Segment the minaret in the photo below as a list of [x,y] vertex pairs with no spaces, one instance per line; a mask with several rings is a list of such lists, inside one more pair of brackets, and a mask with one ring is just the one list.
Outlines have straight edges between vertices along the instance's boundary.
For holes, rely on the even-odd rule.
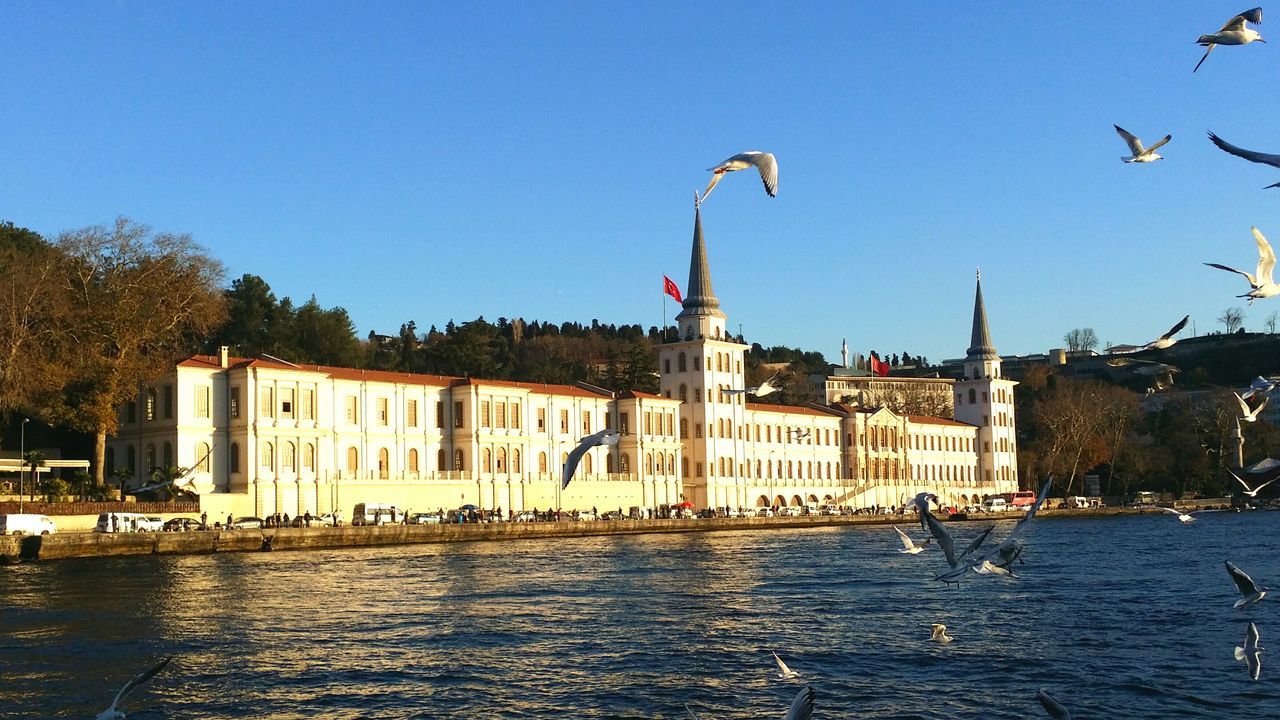
[[842,339],[842,348],[841,352],[842,362],[842,367],[846,369],[849,367],[849,359],[848,352],[847,339]]
[[983,495],[1006,493],[1018,489],[1017,472],[1016,429],[1014,410],[1014,388],[1017,383],[1001,377],[1001,362],[990,336],[979,270],[977,279],[970,345],[964,363],[964,378],[955,382],[955,420],[977,426],[976,438],[978,461],[978,490]]
[[734,441],[745,416],[745,398],[742,394],[726,395],[723,390],[745,388],[744,355],[747,346],[731,340],[726,333],[726,317],[713,291],[705,241],[702,230],[700,207],[696,206],[687,295],[677,316],[679,341],[658,345],[660,392],[665,396],[681,400],[679,437],[682,445],[681,491],[685,499],[700,507],[749,507],[743,470],[747,443]]

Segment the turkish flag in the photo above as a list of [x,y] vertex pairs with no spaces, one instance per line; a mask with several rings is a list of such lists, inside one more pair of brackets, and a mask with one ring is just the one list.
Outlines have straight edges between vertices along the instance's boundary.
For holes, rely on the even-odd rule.
[[664,293],[671,296],[678,302],[682,302],[682,297],[679,289],[675,282],[665,275],[663,277],[663,289]]
[[889,375],[889,366],[886,362],[880,361],[873,353],[870,358],[871,362],[871,370],[874,375],[884,377]]

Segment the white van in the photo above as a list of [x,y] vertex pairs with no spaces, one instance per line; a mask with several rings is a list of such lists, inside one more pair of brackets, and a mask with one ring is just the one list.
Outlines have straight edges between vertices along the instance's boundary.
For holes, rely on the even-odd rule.
[[1008,508],[1008,503],[1003,497],[994,497],[984,501],[982,506],[984,511],[989,512],[1005,512]]
[[151,519],[141,513],[117,512],[103,513],[99,515],[94,531],[106,533],[131,532],[143,532],[150,531],[154,524]]
[[404,512],[394,505],[381,503],[361,503],[355,505],[352,516],[351,525],[383,525],[403,521]]
[[56,526],[48,516],[40,514],[0,514],[0,535],[46,535],[58,532]]

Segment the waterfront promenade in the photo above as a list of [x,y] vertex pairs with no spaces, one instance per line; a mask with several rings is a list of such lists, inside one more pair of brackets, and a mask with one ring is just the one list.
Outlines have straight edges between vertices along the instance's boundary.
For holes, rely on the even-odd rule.
[[[670,519],[591,521],[458,523],[423,525],[404,525],[283,528],[146,533],[60,533],[44,536],[0,536],[0,563],[94,557],[159,554],[194,554],[288,550],[313,550],[356,547],[599,536],[726,531],[758,531],[874,525],[915,524],[915,515],[865,515],[851,515],[783,517]],[[1155,508],[1108,508],[1077,510],[1042,510],[1036,517],[1095,517],[1159,513]],[[960,522],[1014,521],[1023,514],[1010,512],[1001,514],[978,514]]]

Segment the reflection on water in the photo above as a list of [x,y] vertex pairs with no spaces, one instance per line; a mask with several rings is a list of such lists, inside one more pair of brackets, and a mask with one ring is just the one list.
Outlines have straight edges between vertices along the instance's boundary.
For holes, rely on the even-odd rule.
[[[1221,564],[1229,556],[1264,584],[1280,585],[1280,513],[1216,514],[1188,528],[1162,517],[1038,520],[1029,539],[1023,582],[974,578],[957,591],[929,580],[942,563],[936,550],[907,557],[889,527],[609,537],[308,552],[82,560],[0,568],[0,718],[91,717],[107,706],[125,680],[167,654],[178,659],[124,707],[133,718],[166,718],[682,717],[684,702],[716,718],[780,717],[797,686],[777,680],[769,652],[774,649],[818,691],[818,718],[1041,718],[1032,693],[1045,686],[1085,717],[1237,717],[1280,717],[1280,673],[1267,667],[1256,684],[1231,657],[1249,619],[1259,623],[1263,646],[1280,632],[1280,606],[1269,599],[1241,612],[1231,609],[1234,590]],[[956,641],[944,647],[926,642],[932,622],[945,622]]]

